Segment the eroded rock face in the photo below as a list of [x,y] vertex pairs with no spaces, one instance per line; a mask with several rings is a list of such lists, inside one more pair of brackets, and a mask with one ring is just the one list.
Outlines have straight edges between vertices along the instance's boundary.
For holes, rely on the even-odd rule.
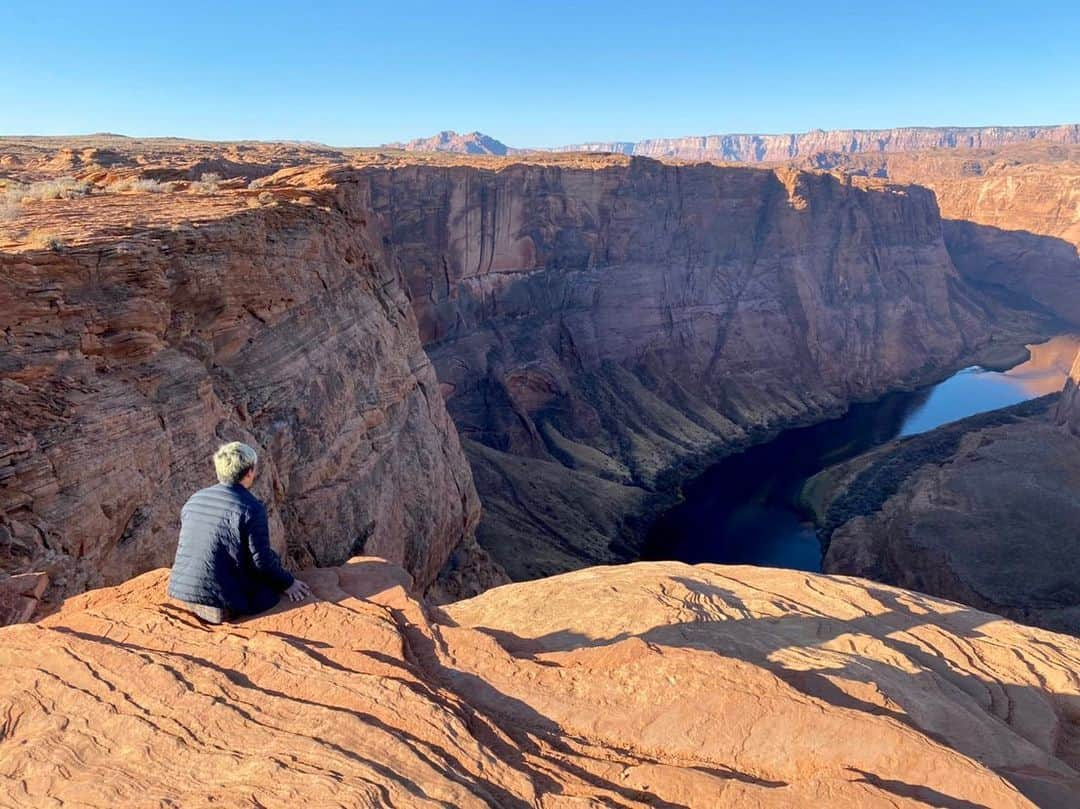
[[362,549],[400,562],[426,586],[478,519],[479,506],[469,469],[445,409],[433,369],[419,342],[413,314],[395,268],[372,259],[372,246],[343,216],[311,205],[284,203],[202,223],[47,251],[0,254],[0,311],[4,312],[0,369],[0,566],[8,572],[50,570],[55,596],[115,582],[172,561],[181,503],[196,489],[214,483],[211,453],[220,441],[243,439],[258,448],[263,462],[256,492],[270,507],[272,537],[297,565],[340,562]]
[[[495,157],[357,155],[348,169],[341,156],[279,145],[257,152],[178,146],[175,155],[148,141],[108,155],[87,141],[87,196],[24,202],[3,233],[4,388],[0,427],[0,558],[9,572],[47,569],[61,594],[120,579],[171,559],[178,507],[192,489],[210,482],[207,456],[219,439],[242,438],[257,445],[269,462],[258,493],[272,505],[275,533],[297,563],[338,561],[363,548],[401,561],[425,587],[449,558],[443,597],[473,593],[465,579],[492,584],[505,580],[484,549],[516,579],[634,557],[647,519],[672,501],[677,483],[719,456],[785,426],[838,413],[849,401],[943,372],[993,335],[1012,337],[1039,322],[967,287],[949,262],[933,197],[921,189],[801,171],[674,165],[617,156],[543,155],[519,164]],[[161,194],[113,183],[159,172],[186,177],[219,159],[245,165],[211,192],[178,180]],[[478,501],[441,399],[445,397],[486,502],[479,543],[451,556],[477,521]],[[39,141],[17,144],[23,180],[33,180],[63,155]],[[51,250],[33,249],[38,230],[48,230]],[[246,178],[292,164],[249,188]]]
[[983,288],[1041,308],[1076,326],[1080,319],[1080,145],[1031,143],[975,150],[917,152],[882,155],[818,155],[808,161],[813,165],[867,173],[906,183],[917,183],[933,189],[942,212],[944,237],[952,259],[962,274]]
[[331,173],[347,210],[361,212],[407,277],[423,341],[437,369],[450,412],[463,436],[486,509],[478,538],[515,579],[633,556],[639,531],[634,521],[697,464],[781,426],[838,413],[850,402],[943,370],[989,337],[992,315],[962,284],[945,250],[934,198],[924,190],[806,172],[698,165],[686,167],[636,159],[587,171],[555,165],[508,165],[500,169],[422,166]]
[[1077,553],[1077,527],[1080,523],[1080,437],[1076,430],[1076,366],[1061,402],[1041,400],[969,419],[885,447],[824,472],[814,481],[817,489],[833,489],[825,498],[825,529],[830,532],[823,568],[828,572],[862,576],[951,599],[1052,630],[1080,636],[1080,557]]
[[357,559],[342,567],[305,572],[320,600],[278,610],[240,624],[209,628],[164,599],[165,571],[154,571],[115,588],[81,595],[42,623],[0,629],[0,661],[6,684],[0,695],[0,802],[25,807],[75,801],[86,807],[155,804],[277,805],[301,797],[311,805],[506,807],[650,806],[871,807],[923,806],[1072,807],[1080,800],[1076,719],[1080,710],[1079,641],[887,586],[788,571],[666,563],[590,569],[542,581],[509,585],[437,612],[408,596],[408,576],[381,560]]
[[1078,354],[1062,394],[1062,399],[1058,406],[1056,413],[1058,423],[1064,425],[1075,435],[1080,436],[1080,354]]

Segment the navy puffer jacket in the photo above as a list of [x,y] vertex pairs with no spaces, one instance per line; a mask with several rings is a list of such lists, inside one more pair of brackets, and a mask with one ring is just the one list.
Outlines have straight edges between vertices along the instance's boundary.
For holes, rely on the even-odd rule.
[[262,503],[241,484],[218,484],[192,494],[182,509],[179,543],[168,586],[168,594],[174,598],[192,603],[224,608],[235,614],[255,614],[276,605],[280,594],[293,583],[293,576],[283,568],[277,553],[270,546],[266,510]]

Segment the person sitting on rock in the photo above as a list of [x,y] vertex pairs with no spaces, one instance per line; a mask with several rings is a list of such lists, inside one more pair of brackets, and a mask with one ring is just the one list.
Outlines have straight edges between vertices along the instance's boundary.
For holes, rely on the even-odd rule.
[[257,475],[257,455],[254,449],[239,441],[220,446],[212,457],[219,484],[198,491],[188,499],[182,509],[179,542],[167,589],[169,596],[182,602],[200,618],[208,623],[220,623],[235,616],[256,614],[275,606],[282,592],[294,603],[311,595],[310,588],[283,568],[278,555],[270,546],[267,514],[264,505],[249,491]]

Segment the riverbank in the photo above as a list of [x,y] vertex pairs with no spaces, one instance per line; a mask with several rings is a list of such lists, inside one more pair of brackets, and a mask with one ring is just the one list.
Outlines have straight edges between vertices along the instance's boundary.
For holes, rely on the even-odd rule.
[[[681,501],[658,516],[649,528],[642,558],[760,565],[820,571],[822,547],[813,515],[824,521],[826,508],[817,501],[833,501],[834,492],[887,450],[890,442],[912,429],[921,431],[978,411],[990,411],[1061,387],[1068,364],[1065,357],[1076,353],[1080,340],[1068,334],[1022,347],[1007,343],[987,346],[961,359],[965,363],[950,373],[932,375],[929,384],[910,385],[867,402],[855,402],[835,418],[776,432],[759,443],[731,452],[680,488]],[[910,458],[910,462],[950,450],[948,442],[933,450],[923,441],[923,451]],[[842,477],[818,476],[839,463],[848,463]],[[974,360],[996,368],[1011,367],[1008,373],[972,369]],[[994,420],[989,416],[973,424],[989,424]]]

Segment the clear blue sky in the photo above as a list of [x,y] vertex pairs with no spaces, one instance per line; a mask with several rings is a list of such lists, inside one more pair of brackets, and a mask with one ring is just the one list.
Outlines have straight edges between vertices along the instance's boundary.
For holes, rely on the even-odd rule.
[[304,139],[339,145],[367,145],[431,134],[441,129],[480,130],[515,146],[540,146],[592,140],[623,140],[696,134],[919,125],[1043,124],[1080,121],[1080,2],[798,2],[664,2],[580,3],[461,0],[438,3],[256,2],[0,2],[0,134],[69,134],[102,131],[215,139]]

